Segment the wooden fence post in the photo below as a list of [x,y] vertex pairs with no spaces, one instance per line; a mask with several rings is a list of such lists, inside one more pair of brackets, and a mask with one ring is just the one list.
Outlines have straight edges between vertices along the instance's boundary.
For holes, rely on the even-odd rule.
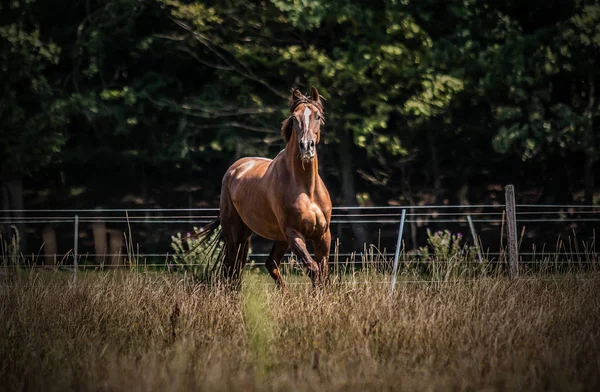
[[519,273],[518,268],[518,257],[516,211],[515,202],[514,185],[507,185],[505,188],[505,203],[507,223],[507,233],[509,272],[509,276],[512,278],[517,278]]

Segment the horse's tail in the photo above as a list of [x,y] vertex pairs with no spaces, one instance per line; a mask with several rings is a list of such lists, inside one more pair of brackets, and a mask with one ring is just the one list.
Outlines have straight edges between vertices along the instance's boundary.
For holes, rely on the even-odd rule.
[[226,254],[226,248],[225,239],[222,230],[219,217],[201,228],[189,237],[198,241],[188,250],[185,258],[187,259],[195,255],[199,256],[197,251],[201,249],[207,250],[202,252],[205,258],[203,277],[210,282],[214,282],[218,279]]

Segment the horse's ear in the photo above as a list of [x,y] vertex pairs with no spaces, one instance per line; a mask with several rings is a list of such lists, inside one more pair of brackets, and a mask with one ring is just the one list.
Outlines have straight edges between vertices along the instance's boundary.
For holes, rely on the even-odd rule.
[[301,91],[297,88],[294,88],[292,92],[292,96],[294,100],[302,99],[306,97],[300,92]]
[[302,94],[298,88],[293,88],[292,91],[289,101],[290,108],[293,108],[298,100],[305,99],[306,97]]
[[321,101],[320,96],[317,89],[315,87],[311,87],[311,99],[316,102],[316,103],[321,104]]

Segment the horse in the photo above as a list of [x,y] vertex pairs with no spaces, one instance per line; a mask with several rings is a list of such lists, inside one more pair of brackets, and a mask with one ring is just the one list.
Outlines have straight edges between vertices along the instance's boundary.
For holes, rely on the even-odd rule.
[[[325,120],[322,100],[316,88],[312,87],[310,96],[303,95],[297,88],[293,88],[289,101],[290,115],[282,122],[281,133],[286,146],[273,160],[260,157],[247,157],[239,159],[229,167],[222,179],[219,217],[199,230],[195,236],[200,239],[198,246],[211,240],[224,245],[219,257],[222,276],[227,283],[240,284],[241,274],[247,260],[252,232],[275,242],[265,263],[266,268],[278,287],[286,288],[280,270],[280,262],[287,251],[291,249],[303,265],[314,287],[329,283],[328,263],[331,241],[330,226],[332,205],[329,193],[318,172],[317,146],[320,141],[320,129]],[[307,249],[307,241],[313,242],[314,260]]]

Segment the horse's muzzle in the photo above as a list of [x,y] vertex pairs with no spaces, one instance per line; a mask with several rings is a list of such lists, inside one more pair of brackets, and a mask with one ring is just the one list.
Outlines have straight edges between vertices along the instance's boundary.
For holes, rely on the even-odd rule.
[[310,151],[310,152],[301,153],[301,159],[306,162],[310,162],[314,157],[315,155],[314,151]]
[[315,144],[313,140],[307,142],[303,141],[300,142],[300,146],[299,150],[301,159],[306,162],[312,160],[313,157],[314,159],[315,153]]

